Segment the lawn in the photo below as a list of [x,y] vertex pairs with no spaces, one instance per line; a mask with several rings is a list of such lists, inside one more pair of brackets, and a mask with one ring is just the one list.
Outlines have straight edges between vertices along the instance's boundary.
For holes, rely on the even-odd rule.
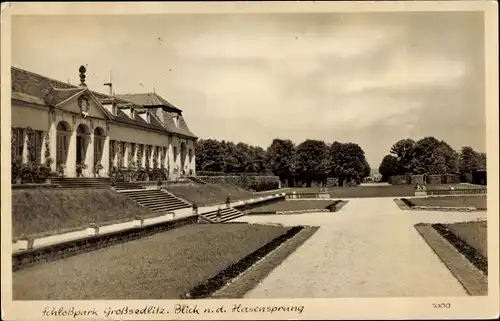
[[[203,281],[214,276],[230,265],[237,262],[246,256],[288,230],[288,228],[280,226],[244,224],[192,224],[170,231],[61,260],[38,265],[18,271],[13,273],[13,300],[100,300],[111,299],[118,300],[177,299]],[[35,279],[37,286],[32,286]]]
[[148,209],[117,193],[110,190],[97,190],[89,189],[67,190],[41,189],[31,189],[27,190],[12,190],[12,237],[16,238],[23,234],[27,235],[46,234],[54,234],[87,227],[92,222],[103,224],[131,220],[137,215],[146,216],[156,215]]
[[250,211],[250,213],[275,212],[288,211],[301,210],[324,209],[329,205],[333,204],[336,201],[330,200],[286,200],[258,207]]
[[[410,185],[394,185],[382,186],[378,186],[356,186],[334,187],[329,187],[328,190],[332,198],[350,198],[373,197],[395,197],[414,196],[414,187]],[[294,191],[297,193],[318,193],[320,189],[315,187],[309,188],[295,188],[287,189],[285,193],[293,193]]]
[[195,203],[199,206],[211,205],[225,203],[227,196],[230,195],[232,201],[255,198],[254,194],[237,186],[228,184],[193,184],[170,184],[166,186],[166,189],[173,194],[191,203]]
[[407,199],[415,206],[431,206],[454,207],[474,207],[483,209],[487,207],[487,202],[486,195],[476,195],[472,196],[441,196],[437,197],[417,198],[413,198]]
[[449,224],[444,224],[448,228],[459,238],[481,253],[483,256],[487,257],[487,221],[479,221],[475,222],[464,222]]

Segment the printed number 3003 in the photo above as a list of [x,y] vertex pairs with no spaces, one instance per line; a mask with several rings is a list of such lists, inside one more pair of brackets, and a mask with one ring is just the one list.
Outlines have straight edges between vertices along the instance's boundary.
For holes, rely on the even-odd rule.
[[449,303],[433,303],[433,308],[450,308],[451,306],[451,304]]

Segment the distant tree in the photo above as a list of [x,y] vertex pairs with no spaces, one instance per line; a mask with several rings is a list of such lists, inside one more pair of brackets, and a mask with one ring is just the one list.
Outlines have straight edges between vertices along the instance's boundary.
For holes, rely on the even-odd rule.
[[446,173],[449,174],[456,174],[460,171],[458,171],[459,161],[459,155],[457,151],[456,151],[444,141],[441,141],[440,144],[439,148],[439,152],[443,155],[445,159]]
[[334,142],[329,149],[329,162],[328,164],[330,176],[338,178],[341,185],[353,180],[359,183],[366,177],[370,175],[370,167],[365,157],[365,154],[363,150],[358,144],[352,143],[344,143]]
[[250,159],[245,171],[247,172],[256,173],[260,173],[262,174],[267,173],[266,162],[266,154],[265,150],[260,147],[256,146],[250,146],[249,151],[249,155]]
[[479,168],[479,159],[480,157],[478,153],[473,150],[470,146],[466,146],[461,149],[460,155],[459,170],[460,176],[462,181],[467,181],[471,179],[466,178],[474,171]]
[[221,145],[217,140],[211,139],[198,139],[195,147],[196,159],[195,157],[196,166],[199,171],[223,171],[223,159],[224,151]]
[[487,167],[487,160],[486,153],[479,153],[478,156],[478,168],[481,169],[486,169]]
[[367,160],[366,159],[365,157],[363,161],[364,167],[364,172],[362,178],[365,178],[370,176],[371,174],[371,168]]
[[295,146],[291,140],[274,139],[271,144],[267,149],[265,155],[265,162],[267,163],[267,167],[274,175],[279,176],[281,180],[287,179],[291,179],[293,176],[294,166],[294,162]]
[[251,167],[252,161],[252,155],[251,146],[245,143],[241,143],[236,144],[235,149],[235,153],[234,157],[236,161],[235,167],[234,170],[236,172],[253,172],[253,168]]
[[231,173],[239,171],[241,164],[240,165],[240,160],[238,158],[238,150],[236,146],[233,142],[227,142],[223,140],[221,143],[223,151],[222,160],[223,158],[222,171],[225,173]]
[[414,171],[415,161],[414,152],[415,154],[415,140],[409,139],[403,139],[395,143],[391,148],[390,153],[394,155],[397,159],[397,174],[401,175],[405,174],[409,174]]
[[443,172],[434,174],[443,174],[446,172],[445,161],[443,154],[439,149],[441,145],[440,141],[433,137],[426,137],[421,139],[415,143],[413,156],[414,156],[412,172],[415,174],[424,174],[428,173],[432,167],[433,173],[440,168]]
[[392,155],[386,155],[382,160],[382,161],[379,167],[379,172],[381,176],[382,174],[382,181],[387,182],[391,176],[399,174],[398,173],[398,160],[396,156]]
[[295,156],[295,175],[297,179],[306,182],[307,187],[310,187],[313,181],[325,181],[327,176],[327,167],[328,163],[327,152],[327,145],[323,141],[307,139],[297,146]]

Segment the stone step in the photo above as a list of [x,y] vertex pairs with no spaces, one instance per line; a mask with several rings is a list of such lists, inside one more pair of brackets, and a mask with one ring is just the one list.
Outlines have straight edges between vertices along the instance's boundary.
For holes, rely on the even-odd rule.
[[156,212],[168,212],[180,209],[186,208],[187,207],[177,206],[162,206],[164,207],[152,208],[148,207],[151,211]]
[[150,201],[167,200],[174,200],[176,201],[186,203],[181,200],[174,197],[171,197],[167,195],[165,196],[161,195],[151,196],[138,196],[124,195],[126,196],[137,201],[142,201],[146,202]]
[[145,201],[143,200],[131,199],[133,200],[144,205],[145,206],[160,204],[178,204],[187,206],[191,206],[190,205],[185,203],[178,200],[169,199],[161,200],[149,200]]
[[190,207],[184,204],[178,204],[173,203],[167,204],[163,203],[153,204],[147,204],[138,203],[150,209],[167,208],[185,208]]

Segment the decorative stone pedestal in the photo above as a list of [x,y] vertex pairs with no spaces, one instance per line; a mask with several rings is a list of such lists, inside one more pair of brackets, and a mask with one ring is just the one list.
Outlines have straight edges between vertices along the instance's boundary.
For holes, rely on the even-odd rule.
[[87,235],[90,236],[94,236],[99,234],[99,226],[95,225],[97,224],[92,224],[86,229],[87,231]]

